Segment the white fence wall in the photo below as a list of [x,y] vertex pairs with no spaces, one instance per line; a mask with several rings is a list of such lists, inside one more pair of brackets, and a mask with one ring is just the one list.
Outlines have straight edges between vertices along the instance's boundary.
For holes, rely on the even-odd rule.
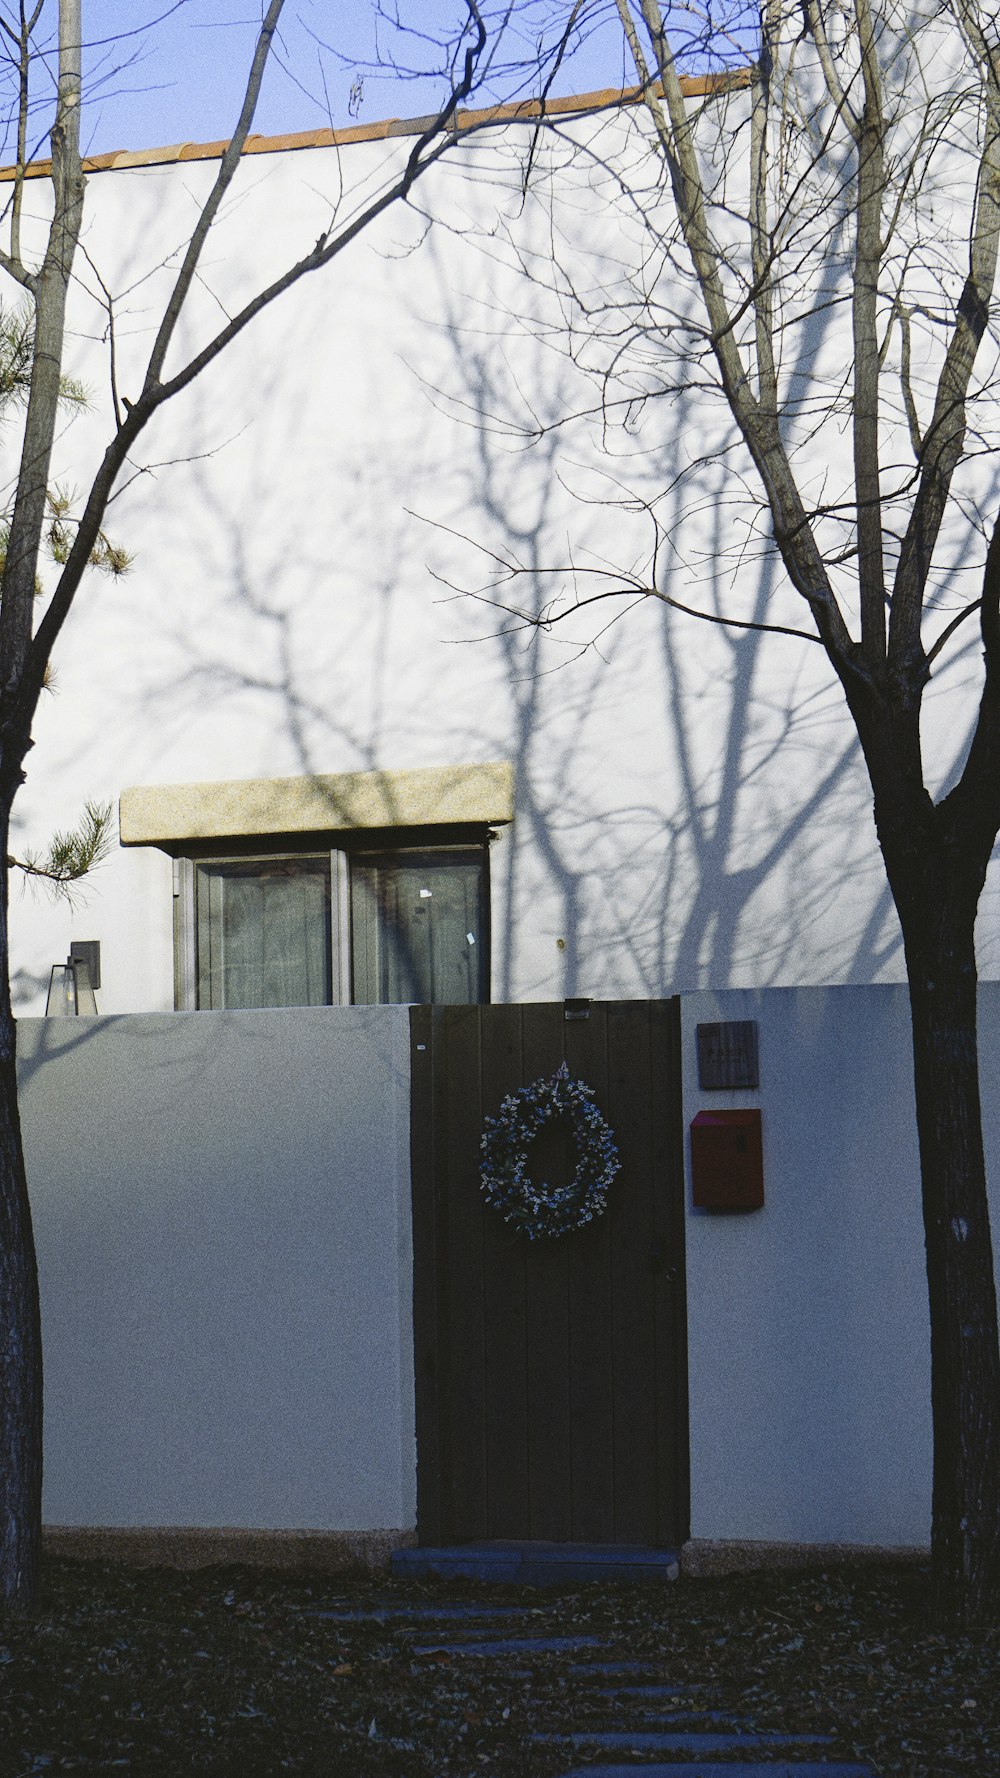
[[[685,1120],[712,1106],[761,1106],[766,1205],[759,1211],[728,1215],[688,1210],[687,1240],[693,1537],[896,1545],[926,1544],[930,1529],[931,1463],[929,1330],[906,990],[885,986],[694,994],[682,1001]],[[759,1023],[760,1091],[703,1092],[698,1089],[695,1028],[699,1022],[749,1019]],[[981,1051],[987,1159],[993,1163],[993,1227],[1000,1234],[1000,1109],[991,1087],[1000,1033],[1000,985],[981,987]]]
[[415,1435],[412,1384],[408,1013],[402,1008],[368,1006],[19,1023],[22,1113],[39,1253],[46,1368],[45,1519],[63,1525],[409,1530],[415,1522]]
[[[19,1026],[23,1117],[39,1250],[47,1373],[45,1516],[49,1524],[412,1532],[416,1517],[409,1198],[409,1046],[406,1008],[363,1007],[21,1022]],[[699,1539],[892,1545],[926,1543],[930,1524],[929,1344],[905,990],[881,987],[702,993],[683,998],[685,1125],[701,1107],[755,1103],[762,1106],[766,1205],[752,1214],[687,1214],[693,1536]],[[695,1024],[748,1017],[759,1021],[760,1091],[704,1093],[697,1086]],[[1000,1162],[1000,1112],[990,1075],[1000,1036],[1000,984],[981,990],[987,1155]]]

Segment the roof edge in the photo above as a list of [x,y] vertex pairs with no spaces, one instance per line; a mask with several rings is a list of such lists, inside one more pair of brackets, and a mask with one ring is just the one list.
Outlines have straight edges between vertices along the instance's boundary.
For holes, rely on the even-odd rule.
[[259,840],[297,834],[464,824],[504,825],[514,820],[514,768],[510,761],[496,760],[471,764],[311,775],[286,778],[213,781],[179,784],[123,787],[118,810],[121,846],[152,846],[171,851],[182,849],[185,842],[221,842],[228,838]]
[[[641,102],[643,90],[640,86],[621,89],[610,88],[563,98],[514,102],[476,110],[458,110],[454,133],[464,134],[497,124],[533,122],[546,118],[589,113]],[[249,135],[244,145],[243,155],[278,153],[320,147],[335,147],[420,134],[435,125],[435,115],[406,119],[394,118],[336,129],[326,128],[275,136]],[[83,169],[86,174],[220,158],[230,143],[228,139],[205,143],[184,143],[138,150],[113,151],[84,158]],[[751,74],[749,67],[719,73],[681,78],[682,89],[686,97],[698,98],[748,85]],[[51,173],[51,161],[33,161],[23,170],[26,178],[48,177]],[[0,167],[0,182],[12,183],[18,175],[16,166]]]

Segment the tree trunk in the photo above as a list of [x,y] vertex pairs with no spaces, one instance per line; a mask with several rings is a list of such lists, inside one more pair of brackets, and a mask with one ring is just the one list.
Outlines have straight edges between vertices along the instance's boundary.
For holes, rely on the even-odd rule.
[[37,1600],[40,1541],[42,1463],[42,1355],[36,1261],[18,1110],[15,1048],[16,1036],[8,982],[8,930],[9,874],[7,864],[10,811],[6,796],[0,814],[0,1611],[7,1605],[29,1610]]
[[933,1482],[932,1556],[935,1614],[944,1621],[959,1623],[995,1618],[1000,1604],[1000,1354],[998,1350],[996,1294],[982,1133],[977,1042],[977,983],[974,947],[975,900],[963,895],[938,895],[941,884],[930,885],[910,908],[904,925],[912,1023],[916,1102],[930,1306],[934,1467]]

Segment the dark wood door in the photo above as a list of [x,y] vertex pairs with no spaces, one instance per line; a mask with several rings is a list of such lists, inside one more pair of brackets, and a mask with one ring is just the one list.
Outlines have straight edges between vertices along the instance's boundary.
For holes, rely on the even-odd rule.
[[[418,1457],[418,1536],[427,1545],[491,1538],[674,1545],[688,1533],[687,1411],[678,1002],[662,1001],[412,1008],[412,1088],[411,1140],[414,1225],[414,1315]],[[511,1090],[553,1073],[562,1060],[588,1085],[616,1138],[622,1163],[603,1216],[564,1237],[530,1242],[484,1202],[479,1185],[479,1145],[484,1122]],[[539,1137],[540,1177],[548,1177],[554,1154]]]

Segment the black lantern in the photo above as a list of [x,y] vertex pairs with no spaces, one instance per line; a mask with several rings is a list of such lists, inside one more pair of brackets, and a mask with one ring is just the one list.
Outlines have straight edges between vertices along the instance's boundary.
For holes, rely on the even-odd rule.
[[46,1007],[46,1017],[93,1016],[97,1014],[96,1000],[88,963],[81,957],[70,955],[65,963],[52,967]]

